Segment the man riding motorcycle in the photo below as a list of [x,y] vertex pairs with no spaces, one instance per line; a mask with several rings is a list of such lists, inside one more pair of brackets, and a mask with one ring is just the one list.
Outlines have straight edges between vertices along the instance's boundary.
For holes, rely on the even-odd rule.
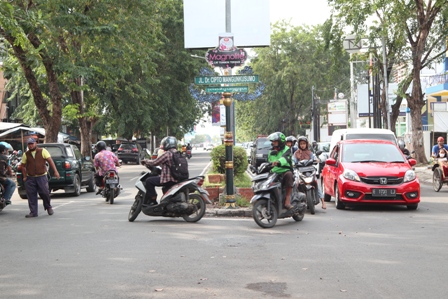
[[173,158],[172,159],[173,153],[177,153],[177,139],[172,136],[168,136],[162,139],[161,143],[165,152],[163,155],[159,156],[154,160],[142,160],[141,164],[145,166],[157,166],[161,165],[162,168],[160,176],[152,176],[147,179],[145,183],[146,191],[144,202],[150,205],[157,205],[157,193],[155,189],[156,186],[162,186],[168,189],[172,186],[177,183],[177,179],[176,181],[171,174],[170,170],[170,166],[172,162]]
[[[95,149],[97,153],[94,158],[94,166],[97,171],[95,174],[95,184],[100,187],[102,187],[103,178],[106,173],[111,170],[117,172],[116,166],[120,166],[117,156],[113,152],[106,150],[107,146],[104,141],[100,141],[95,144]],[[100,194],[103,190],[100,188],[99,189],[96,194]]]
[[286,191],[285,208],[289,210],[293,208],[291,204],[291,194],[293,186],[293,181],[292,166],[291,158],[292,154],[290,148],[286,144],[286,138],[284,134],[280,132],[275,132],[268,136],[268,140],[270,140],[272,148],[268,155],[268,160],[273,166],[271,172],[282,174],[282,185],[285,187]]

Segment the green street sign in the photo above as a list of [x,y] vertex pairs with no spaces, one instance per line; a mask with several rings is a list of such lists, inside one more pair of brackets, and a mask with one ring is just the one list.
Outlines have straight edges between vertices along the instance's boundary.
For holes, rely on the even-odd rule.
[[247,93],[248,91],[248,86],[236,86],[232,87],[206,87],[206,92],[209,93],[222,93],[226,92],[235,93]]
[[202,85],[222,84],[243,83],[255,83],[259,82],[258,79],[258,75],[240,75],[236,76],[211,76],[199,77],[195,77],[195,84]]

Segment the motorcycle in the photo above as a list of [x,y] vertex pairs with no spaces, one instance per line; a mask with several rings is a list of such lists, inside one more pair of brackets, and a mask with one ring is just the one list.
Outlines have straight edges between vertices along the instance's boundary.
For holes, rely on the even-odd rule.
[[110,204],[114,204],[114,199],[119,195],[122,188],[119,184],[119,180],[118,173],[114,170],[110,170],[105,173],[105,174],[102,181],[102,185],[101,188],[103,189],[100,193],[105,200]]
[[186,152],[186,156],[189,160],[191,158],[192,154],[191,155],[191,150],[187,149]]
[[252,178],[252,186],[254,194],[250,202],[253,206],[252,214],[255,222],[262,228],[271,228],[275,226],[278,218],[286,218],[291,217],[296,221],[300,221],[303,219],[306,207],[305,198],[302,193],[302,196],[294,187],[291,196],[291,204],[294,208],[290,210],[284,209],[285,194],[286,196],[285,188],[282,187],[281,179],[281,175],[269,172],[272,168],[271,163],[264,162],[259,166],[257,175]]
[[316,176],[316,169],[314,166],[315,161],[312,159],[308,160],[302,160],[298,162],[294,167],[294,178],[295,176],[294,184],[294,188],[300,192],[305,194],[307,207],[311,214],[315,214],[315,205],[319,204],[320,201],[318,195],[317,188],[318,188]]
[[163,195],[157,205],[149,205],[149,203],[144,201],[146,192],[145,182],[148,177],[160,175],[161,167],[148,167],[150,171],[142,173],[142,176],[136,181],[135,186],[138,190],[135,200],[128,214],[128,221],[133,222],[141,212],[148,216],[177,217],[181,217],[188,222],[197,222],[204,216],[206,209],[206,204],[212,204],[208,197],[208,192],[201,187],[204,181],[205,176],[198,176],[178,183],[169,188],[162,187]]

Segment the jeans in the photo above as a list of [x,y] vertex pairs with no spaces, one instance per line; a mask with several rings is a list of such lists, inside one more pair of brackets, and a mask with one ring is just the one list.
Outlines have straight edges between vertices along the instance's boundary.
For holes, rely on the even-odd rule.
[[3,196],[3,197],[6,201],[10,201],[11,198],[16,188],[16,184],[11,179],[7,178],[2,181],[2,185],[3,185],[5,190]]

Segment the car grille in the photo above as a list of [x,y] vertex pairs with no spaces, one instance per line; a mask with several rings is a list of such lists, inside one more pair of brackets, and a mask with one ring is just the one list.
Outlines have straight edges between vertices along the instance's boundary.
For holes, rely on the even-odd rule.
[[[367,184],[382,185],[397,185],[402,183],[403,182],[403,178],[401,177],[360,177],[361,181]],[[387,180],[386,184],[382,183],[382,179],[386,179]]]

